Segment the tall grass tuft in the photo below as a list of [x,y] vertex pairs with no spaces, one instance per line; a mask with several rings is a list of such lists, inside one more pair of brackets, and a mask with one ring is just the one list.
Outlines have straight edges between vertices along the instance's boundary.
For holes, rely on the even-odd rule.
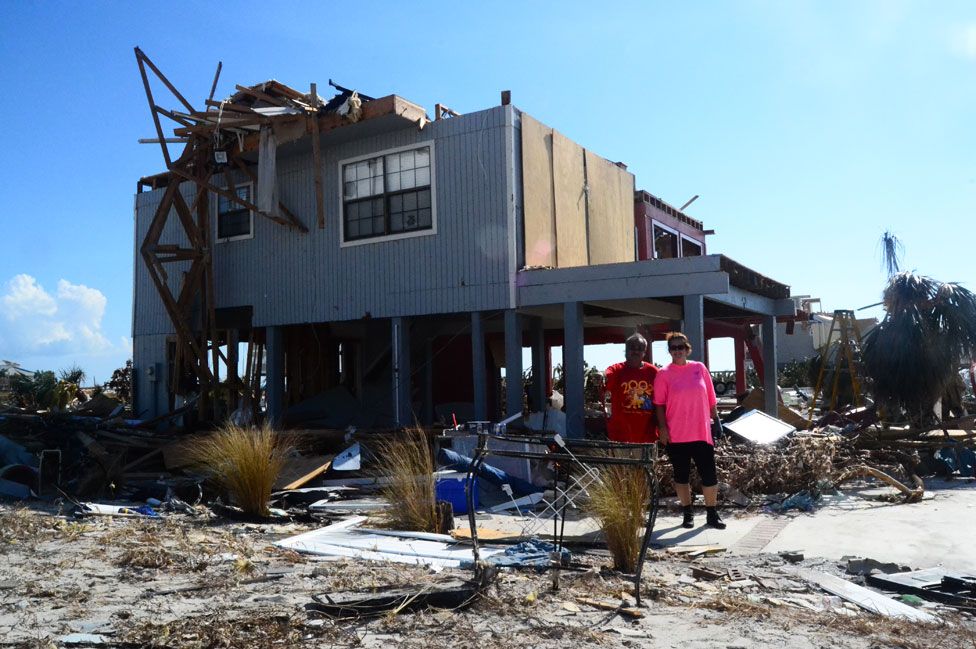
[[387,514],[387,523],[397,529],[428,532],[437,532],[439,528],[435,497],[434,459],[426,434],[420,429],[407,429],[390,440],[377,446],[377,474],[391,479],[390,484],[382,489],[381,495],[390,505]]
[[293,448],[292,443],[267,424],[253,428],[238,426],[229,422],[195,444],[190,453],[193,460],[203,465],[216,481],[227,490],[234,501],[246,514],[257,516],[267,516],[269,512],[268,505],[273,485],[284,465],[286,458]]
[[600,479],[588,488],[590,499],[588,507],[594,516],[598,519],[614,562],[614,569],[628,574],[635,571],[646,523],[645,510],[650,494],[650,488],[645,471],[635,466],[607,465],[600,468]]

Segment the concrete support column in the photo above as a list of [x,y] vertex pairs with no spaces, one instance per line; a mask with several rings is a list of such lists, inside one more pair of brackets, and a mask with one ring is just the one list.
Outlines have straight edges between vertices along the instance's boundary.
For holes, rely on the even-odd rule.
[[704,363],[705,355],[705,348],[703,302],[703,295],[697,294],[695,295],[684,295],[683,300],[683,332],[688,338],[692,348],[690,359]]
[[519,314],[513,309],[505,310],[504,321],[506,380],[506,417],[522,413],[523,390],[522,377],[522,320]]
[[763,387],[764,393],[764,412],[774,417],[778,417],[777,384],[776,324],[775,316],[764,315],[762,319],[762,348],[764,367]]
[[393,358],[392,381],[392,392],[394,408],[394,422],[396,427],[407,427],[413,425],[411,395],[410,341],[409,330],[409,319],[401,317],[393,317],[391,321],[392,349]]
[[284,351],[284,329],[279,326],[268,326],[266,330],[266,389],[267,417],[270,424],[276,427],[280,425],[283,420],[284,410],[284,394],[285,388],[284,365],[285,358]]
[[471,312],[471,332],[473,379],[473,396],[474,416],[475,420],[487,420],[487,381],[483,314],[479,312]]
[[530,408],[534,411],[543,411],[547,405],[546,356],[545,337],[541,318],[533,317],[530,322],[530,333],[532,380],[530,391]]
[[583,305],[579,302],[566,302],[564,306],[564,326],[563,367],[565,386],[565,396],[566,432],[569,438],[583,438],[585,434],[584,409],[584,342]]

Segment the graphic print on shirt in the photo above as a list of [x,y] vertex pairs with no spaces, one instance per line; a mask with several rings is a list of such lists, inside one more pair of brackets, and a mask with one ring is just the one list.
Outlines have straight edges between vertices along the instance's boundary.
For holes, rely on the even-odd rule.
[[645,381],[630,380],[622,383],[621,386],[624,396],[623,404],[626,409],[631,410],[640,410],[649,411],[653,409],[653,402],[652,398],[653,390],[653,385]]

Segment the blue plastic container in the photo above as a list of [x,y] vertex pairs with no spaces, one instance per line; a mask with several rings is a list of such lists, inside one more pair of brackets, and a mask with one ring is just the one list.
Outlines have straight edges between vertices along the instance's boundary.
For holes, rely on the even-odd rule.
[[[437,501],[443,501],[451,503],[453,510],[455,514],[466,514],[468,510],[467,498],[465,487],[467,480],[467,474],[459,472],[449,472],[438,474],[435,480],[435,496]],[[473,482],[475,509],[479,506],[477,483],[476,477]]]

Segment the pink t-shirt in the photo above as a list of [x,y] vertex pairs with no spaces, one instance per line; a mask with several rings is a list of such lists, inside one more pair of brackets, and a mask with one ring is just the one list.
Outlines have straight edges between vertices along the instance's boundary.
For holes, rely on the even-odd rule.
[[711,377],[705,365],[699,362],[689,360],[684,366],[670,364],[659,370],[655,378],[653,394],[655,405],[665,406],[665,414],[672,443],[703,441],[714,445],[710,429],[711,409],[717,402]]

